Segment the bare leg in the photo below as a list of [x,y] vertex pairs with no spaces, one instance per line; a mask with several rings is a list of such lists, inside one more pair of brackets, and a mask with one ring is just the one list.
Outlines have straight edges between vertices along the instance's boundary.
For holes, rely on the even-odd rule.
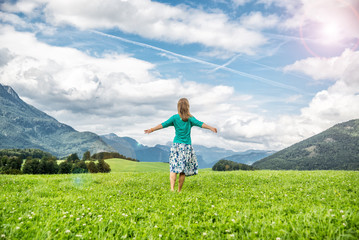
[[177,176],[177,174],[173,172],[170,172],[170,179],[171,191],[174,191],[175,184]]
[[180,192],[182,188],[185,178],[185,173],[180,173],[179,178],[178,192]]

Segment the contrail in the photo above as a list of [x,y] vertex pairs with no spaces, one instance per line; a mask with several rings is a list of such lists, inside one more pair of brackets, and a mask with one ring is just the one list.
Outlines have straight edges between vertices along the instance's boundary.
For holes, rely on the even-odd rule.
[[211,73],[217,71],[217,70],[227,66],[236,60],[239,56],[239,54],[235,56],[227,62],[222,65],[219,66],[208,72]]
[[116,36],[93,30],[90,30],[90,32],[107,37],[116,39],[121,41],[139,46],[156,50],[162,52],[184,59],[190,60],[190,61],[213,67],[220,69],[237,74],[241,76],[256,80],[267,84],[285,89],[291,90],[296,92],[303,93],[302,91],[295,87],[268,79],[258,76],[240,71],[230,68],[225,65],[221,65],[209,62],[195,58],[187,56],[170,51],[154,46],[147,44],[131,40],[117,36]]

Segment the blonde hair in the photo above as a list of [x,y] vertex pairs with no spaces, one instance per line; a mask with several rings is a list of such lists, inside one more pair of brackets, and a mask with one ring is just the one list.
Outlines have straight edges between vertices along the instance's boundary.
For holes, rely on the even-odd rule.
[[183,121],[185,121],[185,122],[192,116],[189,111],[189,102],[187,98],[181,98],[178,102],[177,107],[178,113]]

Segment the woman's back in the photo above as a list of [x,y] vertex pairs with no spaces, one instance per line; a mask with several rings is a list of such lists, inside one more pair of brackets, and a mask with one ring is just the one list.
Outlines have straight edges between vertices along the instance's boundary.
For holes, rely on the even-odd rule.
[[174,126],[176,134],[173,142],[176,143],[180,143],[191,144],[191,127],[193,126],[202,127],[203,123],[192,116],[186,121],[183,121],[179,115],[180,114],[175,114],[166,121],[162,123],[162,127],[165,128],[170,126]]

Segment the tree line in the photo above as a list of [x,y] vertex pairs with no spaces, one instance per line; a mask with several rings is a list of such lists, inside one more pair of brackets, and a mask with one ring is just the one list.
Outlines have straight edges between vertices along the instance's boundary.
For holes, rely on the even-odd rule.
[[[57,158],[48,153],[37,150],[36,151],[9,149],[11,150],[0,150],[0,174],[59,174],[82,173],[106,173],[111,171],[110,165],[103,160],[105,159],[97,159],[89,157],[90,153],[89,151],[85,152],[82,160],[81,161],[76,153],[70,155],[58,165]],[[41,155],[41,159],[37,157]],[[33,156],[32,153],[36,153]]]
[[233,161],[227,160],[221,159],[223,160],[219,160],[212,168],[212,170],[217,171],[226,171],[243,170],[255,170],[255,168],[251,166],[244,164],[238,163]]
[[139,162],[139,160],[133,158],[127,157],[117,152],[101,152],[93,154],[90,158],[90,152],[88,151],[84,153],[84,155],[83,159],[87,160],[94,159],[98,159],[96,160],[103,159],[119,158],[127,160]]

